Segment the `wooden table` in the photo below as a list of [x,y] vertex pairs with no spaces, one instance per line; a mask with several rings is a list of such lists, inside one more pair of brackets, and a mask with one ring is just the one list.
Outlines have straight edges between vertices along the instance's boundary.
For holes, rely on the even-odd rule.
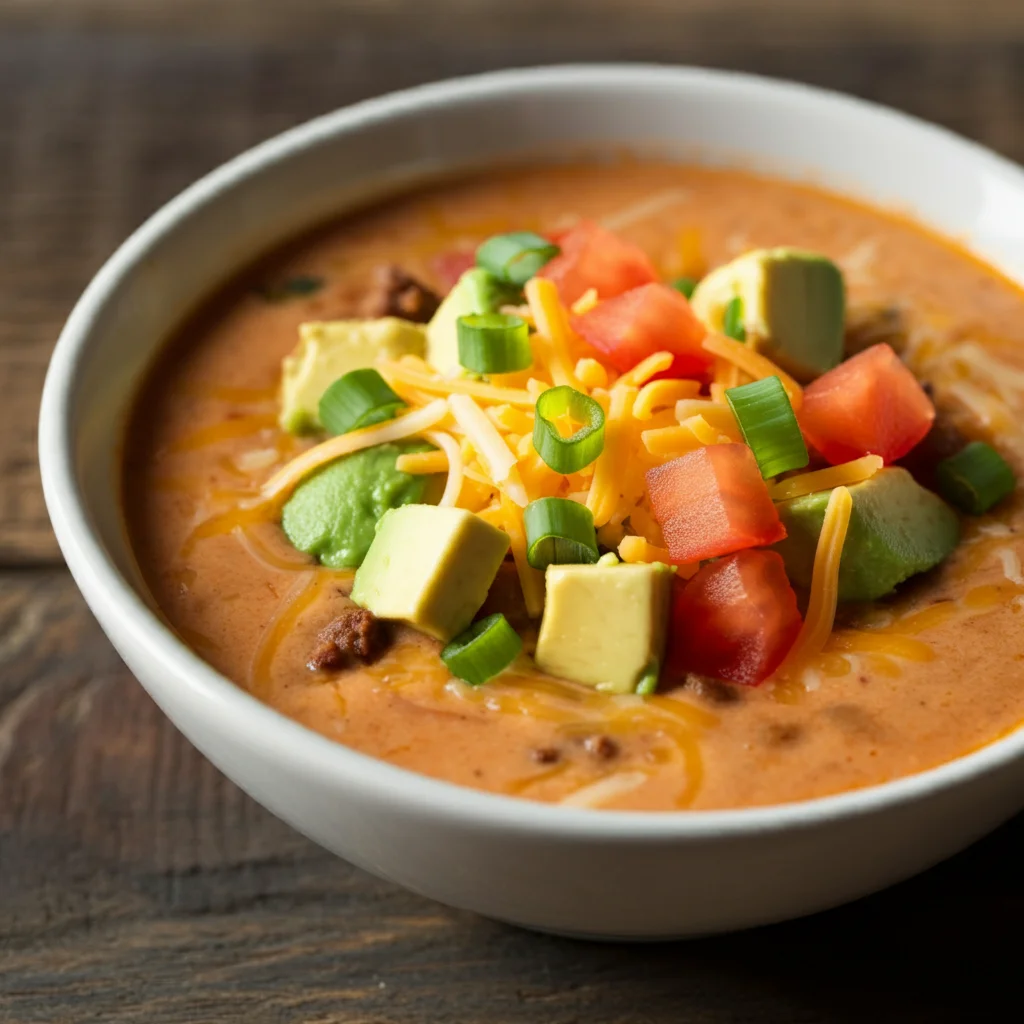
[[[444,909],[339,862],[268,815],[216,772],[166,721],[115,655],[87,611],[60,560],[39,495],[34,439],[38,395],[50,347],[77,293],[126,233],[193,178],[256,141],[318,113],[393,88],[490,67],[569,60],[642,59],[732,67],[791,77],[880,100],[940,122],[1024,161],[1024,4],[1019,0],[774,0],[595,0],[492,2],[381,0],[363,5],[233,0],[0,0],[0,1020],[7,1021],[587,1022],[817,1022],[989,1020],[1001,997],[1018,995],[1024,818],[923,877],[853,906],[805,921],[726,938],[656,946],[590,945],[541,937]],[[1019,1005],[999,1019],[1021,1019]]]

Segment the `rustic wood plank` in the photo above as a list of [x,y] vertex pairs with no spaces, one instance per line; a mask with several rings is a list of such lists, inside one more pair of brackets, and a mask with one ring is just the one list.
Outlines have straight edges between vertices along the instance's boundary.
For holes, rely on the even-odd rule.
[[328,6],[320,0],[292,0],[287,5],[262,3],[258,0],[176,0],[172,3],[141,3],[129,0],[0,0],[0,14],[12,23],[110,30],[152,31],[253,40],[289,38],[320,39],[327,25],[351,33],[395,33],[424,42],[451,41],[453,23],[469,44],[484,37],[502,42],[551,34],[564,38],[591,36],[607,39],[657,38],[666,27],[685,27],[709,16],[729,18],[743,36],[754,37],[754,25],[781,40],[820,38],[834,40],[852,32],[865,36],[954,41],[997,39],[1024,27],[1024,8],[1013,0],[845,0],[823,3],[819,0],[696,0],[634,0],[626,6],[619,0],[521,0],[513,5],[501,0],[445,0],[427,5],[414,0],[336,0]]
[[175,1022],[272,1020],[412,1022],[705,1022],[946,1021],[980,1019],[1015,987],[1019,923],[1024,907],[1018,866],[1024,853],[1024,817],[940,869],[893,891],[813,919],[731,937],[668,945],[587,944],[538,936],[440,907],[338,861],[268,815],[216,772],[172,727],[121,665],[63,571],[0,573],[0,1016],[5,1022],[102,1020]]

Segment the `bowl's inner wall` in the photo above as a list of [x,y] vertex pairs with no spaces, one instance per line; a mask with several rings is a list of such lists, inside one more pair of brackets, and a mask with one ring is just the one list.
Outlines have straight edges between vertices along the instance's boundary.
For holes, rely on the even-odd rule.
[[131,244],[137,255],[98,308],[76,370],[75,402],[68,415],[77,477],[87,511],[104,547],[127,579],[145,596],[127,541],[118,499],[122,432],[133,393],[160,345],[209,292],[267,249],[318,222],[433,177],[502,162],[558,156],[643,154],[746,168],[817,183],[911,213],[946,234],[958,237],[1018,281],[1024,279],[1024,181],[1003,165],[937,131],[896,116],[792,86],[653,69],[580,69],[511,83],[485,79],[462,94],[454,87],[416,92],[354,114],[333,115],[266,146],[210,178],[157,215],[160,230],[150,245]]

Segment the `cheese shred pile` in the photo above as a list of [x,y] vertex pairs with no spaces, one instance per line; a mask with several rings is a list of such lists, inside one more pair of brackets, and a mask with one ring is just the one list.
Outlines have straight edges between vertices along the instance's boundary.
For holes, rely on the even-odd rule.
[[[378,360],[375,367],[408,407],[388,422],[332,438],[308,449],[272,476],[262,488],[261,502],[281,502],[303,478],[338,457],[376,444],[419,436],[433,444],[437,451],[401,455],[396,468],[409,474],[448,474],[441,504],[470,510],[508,533],[527,608],[534,617],[543,610],[544,576],[528,564],[523,508],[542,497],[564,497],[583,504],[592,512],[600,543],[615,550],[624,562],[666,562],[671,559],[646,494],[646,471],[703,446],[742,441],[741,433],[724,393],[728,388],[777,374],[796,408],[803,398],[800,386],[755,348],[710,331],[702,344],[715,358],[709,396],[701,396],[697,381],[658,378],[674,361],[671,351],[655,352],[622,374],[571,330],[570,312],[594,308],[598,297],[588,292],[568,311],[551,282],[536,277],[526,284],[524,313],[537,329],[531,340],[535,359],[529,370],[482,379],[445,377],[418,356]],[[820,490],[833,489],[819,543],[807,618],[786,666],[805,661],[821,650],[829,635],[835,611],[839,560],[850,514],[849,485],[871,477],[880,468],[882,460],[871,455],[843,465],[801,474],[768,485],[774,501],[782,501]],[[604,447],[596,460],[578,472],[563,474],[546,465],[533,446],[536,400],[548,388],[566,384],[595,400],[605,412]],[[555,425],[566,436],[580,425],[561,421]],[[678,568],[684,579],[696,572],[697,564]]]

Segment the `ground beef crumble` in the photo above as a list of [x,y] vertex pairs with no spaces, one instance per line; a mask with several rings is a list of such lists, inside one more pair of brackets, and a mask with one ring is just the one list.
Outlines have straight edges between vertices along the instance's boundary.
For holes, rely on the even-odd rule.
[[332,621],[320,631],[317,637],[317,643],[306,664],[311,671],[335,671],[350,665],[354,659],[367,665],[379,658],[390,643],[390,637],[384,623],[367,610],[357,608],[347,612]]
[[398,317],[412,322],[425,323],[429,321],[440,304],[440,298],[435,292],[412,277],[396,264],[381,265],[375,271],[372,284],[361,305],[360,314],[368,319],[389,316]]
[[588,754],[600,760],[609,760],[617,756],[620,748],[617,742],[609,736],[602,734],[595,734],[586,737],[583,742],[584,748]]

